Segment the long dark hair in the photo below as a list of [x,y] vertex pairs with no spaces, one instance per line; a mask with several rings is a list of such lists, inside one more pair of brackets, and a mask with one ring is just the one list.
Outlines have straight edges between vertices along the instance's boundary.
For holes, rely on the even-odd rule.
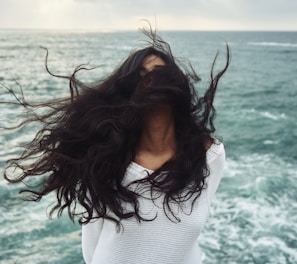
[[[79,66],[70,77],[56,76],[47,69],[51,75],[69,79],[70,87],[70,97],[39,104],[30,104],[23,98],[15,97],[18,101],[32,116],[20,124],[17,128],[33,122],[40,122],[43,126],[18,158],[10,159],[4,174],[5,179],[12,183],[23,181],[28,178],[40,176],[40,184],[35,188],[30,188],[21,192],[28,192],[27,200],[37,201],[52,191],[56,191],[57,202],[49,214],[57,210],[59,216],[66,208],[72,221],[76,215],[81,215],[79,223],[86,223],[95,217],[109,219],[119,224],[122,219],[136,217],[139,221],[144,220],[139,213],[138,194],[122,183],[127,168],[134,158],[137,144],[141,133],[142,112],[159,104],[169,104],[174,112],[177,146],[176,155],[159,168],[136,183],[149,186],[151,193],[158,193],[164,195],[163,208],[169,219],[180,220],[173,214],[170,204],[174,202],[179,204],[191,198],[197,199],[205,186],[205,180],[208,175],[205,142],[213,140],[211,136],[215,131],[214,123],[215,111],[213,102],[218,82],[229,66],[229,49],[227,45],[227,60],[223,69],[214,75],[215,59],[212,66],[210,85],[203,96],[197,97],[194,84],[200,80],[189,63],[187,67],[180,66],[172,54],[169,45],[154,32],[145,31],[150,40],[148,47],[135,51],[110,75],[95,85],[87,85],[77,79],[75,74],[84,68]],[[140,74],[141,64],[145,57],[153,54],[165,61],[165,67],[159,67],[144,76]],[[49,109],[45,114],[38,114],[34,109],[42,107]],[[22,172],[18,176],[10,175],[11,168],[15,168]],[[123,203],[130,203],[134,209],[130,211],[124,209]],[[83,210],[76,210],[78,204],[82,206]]]

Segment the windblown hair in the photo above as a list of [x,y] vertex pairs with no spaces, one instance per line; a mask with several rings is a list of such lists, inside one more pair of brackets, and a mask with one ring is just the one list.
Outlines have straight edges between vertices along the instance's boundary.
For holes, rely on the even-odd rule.
[[[79,66],[69,78],[70,94],[68,98],[37,104],[30,104],[23,98],[16,97],[19,103],[31,113],[31,117],[20,124],[18,128],[33,122],[40,122],[43,126],[18,158],[9,160],[3,177],[10,182],[19,182],[38,176],[41,182],[38,188],[30,188],[22,192],[29,192],[28,200],[37,201],[51,192],[56,191],[57,202],[50,214],[57,210],[59,216],[66,208],[72,221],[77,215],[81,216],[79,223],[86,223],[95,218],[109,219],[120,225],[120,220],[135,217],[138,221],[147,220],[142,218],[139,211],[138,194],[122,184],[127,167],[134,160],[142,126],[142,116],[145,111],[161,104],[171,105],[174,114],[177,145],[176,155],[152,173],[136,183],[149,185],[152,193],[163,194],[163,208],[168,218],[179,220],[173,213],[170,206],[171,202],[182,203],[191,198],[198,198],[206,184],[205,180],[209,173],[207,167],[205,141],[212,142],[212,135],[215,131],[214,123],[215,111],[213,104],[218,82],[229,66],[229,49],[227,45],[227,60],[223,69],[214,75],[215,58],[212,68],[210,84],[204,95],[199,98],[193,85],[200,80],[189,63],[187,67],[180,66],[172,54],[169,45],[152,31],[144,31],[150,39],[149,45],[132,53],[113,73],[93,86],[85,84],[76,78],[76,73],[84,68]],[[148,56],[153,54],[164,60],[165,66],[157,68],[143,76],[140,74],[142,61]],[[49,109],[45,114],[38,114],[34,109],[42,107]],[[12,167],[22,172],[17,177],[9,173]],[[134,209],[130,211],[124,209],[123,203],[129,203]],[[83,210],[78,213],[77,204],[81,205]],[[51,75],[64,78],[53,74],[47,69]]]

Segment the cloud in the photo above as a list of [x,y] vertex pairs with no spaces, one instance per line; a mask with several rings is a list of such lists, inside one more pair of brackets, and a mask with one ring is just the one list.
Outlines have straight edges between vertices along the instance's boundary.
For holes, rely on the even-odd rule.
[[233,29],[239,30],[254,29],[286,29],[297,30],[297,0],[263,0],[259,1],[243,0],[189,0],[185,1],[181,0],[152,0],[148,1],[130,0],[50,0],[0,0],[0,27],[63,28],[75,28],[98,29],[106,28],[115,29],[131,29],[135,30],[138,27],[140,19],[150,19],[154,24],[155,18],[160,29],[208,29],[212,30]]

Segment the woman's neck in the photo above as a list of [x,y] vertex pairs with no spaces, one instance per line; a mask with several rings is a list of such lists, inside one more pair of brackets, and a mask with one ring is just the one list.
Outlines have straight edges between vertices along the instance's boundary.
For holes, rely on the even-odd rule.
[[138,145],[136,153],[135,161],[146,168],[155,169],[174,156],[176,149],[176,142],[175,127],[174,118],[172,113],[172,109],[168,106],[158,106],[157,108],[151,109],[144,114],[143,119],[143,124],[142,131]]

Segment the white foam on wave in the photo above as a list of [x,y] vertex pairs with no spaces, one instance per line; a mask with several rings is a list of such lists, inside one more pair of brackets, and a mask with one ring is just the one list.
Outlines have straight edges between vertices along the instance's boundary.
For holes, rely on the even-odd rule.
[[274,145],[279,144],[280,141],[278,140],[264,140],[263,143],[265,145]]
[[287,119],[287,117],[284,113],[278,114],[273,114],[269,112],[265,111],[267,112],[260,112],[260,115],[266,118],[274,120]]
[[293,43],[279,42],[248,42],[248,45],[256,46],[273,47],[282,47],[297,48],[297,43]]
[[248,120],[252,120],[256,118],[258,118],[259,114],[262,117],[272,120],[276,121],[279,120],[284,120],[288,119],[287,115],[284,113],[272,113],[268,111],[258,111],[254,108],[250,108],[252,109],[242,109],[241,115],[242,115]]

